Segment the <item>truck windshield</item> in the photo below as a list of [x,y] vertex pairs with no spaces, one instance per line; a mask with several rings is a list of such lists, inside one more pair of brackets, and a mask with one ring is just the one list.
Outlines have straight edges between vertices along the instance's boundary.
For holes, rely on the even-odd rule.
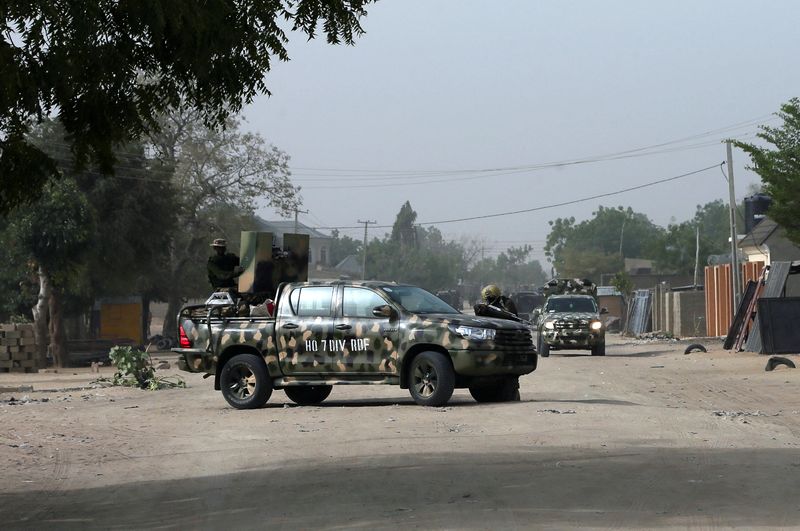
[[595,303],[592,299],[583,297],[567,297],[563,298],[551,298],[547,303],[546,308],[546,312],[596,312],[597,310]]
[[461,313],[431,293],[423,289],[412,286],[386,286],[381,288],[392,300],[404,308],[408,312],[419,314],[456,314]]

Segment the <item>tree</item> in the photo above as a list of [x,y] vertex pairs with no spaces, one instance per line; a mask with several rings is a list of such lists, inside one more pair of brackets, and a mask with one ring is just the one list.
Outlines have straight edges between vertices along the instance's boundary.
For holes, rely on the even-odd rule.
[[693,219],[684,222],[670,224],[660,237],[659,244],[654,247],[654,256],[658,270],[686,274],[692,274],[695,267],[697,240],[697,233],[699,229],[700,241],[699,256],[701,265],[706,265],[708,255],[729,252],[729,208],[722,200],[716,200],[703,205],[698,205]]
[[756,172],[762,179],[765,193],[772,197],[773,202],[769,209],[768,214],[772,219],[786,230],[787,237],[795,244],[800,245],[800,188],[800,99],[794,98],[782,105],[777,115],[784,121],[780,127],[762,126],[757,136],[769,145],[762,146],[741,142],[735,142],[736,146],[744,150],[750,157],[752,164],[749,168]]
[[591,219],[576,223],[575,218],[559,218],[550,222],[551,230],[547,238],[545,249],[547,257],[554,265],[560,276],[587,278],[598,280],[600,274],[617,272],[623,268],[624,257],[651,258],[655,254],[657,242],[663,230],[649,220],[645,214],[635,212],[629,207],[608,208],[600,206]]
[[372,0],[277,0],[269,2],[231,2],[227,0],[150,0],[77,2],[72,0],[11,1],[1,6],[2,34],[0,45],[0,212],[8,212],[11,207],[36,196],[48,179],[59,177],[53,160],[26,137],[31,124],[55,114],[68,134],[78,168],[94,160],[105,175],[113,171],[116,147],[159,130],[158,117],[177,105],[198,111],[207,126],[220,127],[258,94],[268,92],[264,78],[275,59],[287,61],[287,28],[314,39],[320,27],[329,44],[351,44],[363,31],[359,22]]
[[398,213],[391,233],[382,239],[374,238],[368,245],[368,254],[370,265],[367,269],[368,277],[410,283],[432,291],[456,287],[465,269],[464,248],[459,243],[445,240],[440,231],[434,227],[423,228],[415,225],[417,214],[407,200]]
[[260,135],[242,131],[238,120],[228,117],[222,130],[205,127],[201,114],[194,110],[178,109],[162,117],[159,132],[151,137],[152,148],[163,166],[156,174],[175,188],[174,212],[179,230],[172,233],[165,248],[167,254],[157,293],[169,303],[164,328],[164,336],[177,337],[175,317],[183,298],[201,296],[208,292],[205,264],[209,254],[209,242],[214,237],[226,237],[232,250],[237,248],[240,230],[255,230],[254,213],[256,206],[269,206],[286,215],[301,202],[298,189],[292,185],[288,168],[288,155],[266,142]]
[[33,311],[37,325],[36,329],[37,341],[41,348],[44,344],[44,309],[46,304],[50,318],[49,331],[51,350],[55,364],[62,368],[68,361],[65,346],[63,319],[63,301],[66,291],[79,289],[82,285],[84,261],[83,261],[93,228],[93,221],[89,204],[74,179],[65,178],[48,183],[41,198],[35,203],[25,208],[16,209],[10,223],[9,244],[18,246],[17,251],[31,257],[35,264],[41,287],[39,299]]
[[339,231],[335,229],[331,232],[332,238],[330,245],[330,260],[332,265],[337,265],[348,256],[353,255],[360,255],[362,252],[362,244],[361,242],[346,235],[340,235]]

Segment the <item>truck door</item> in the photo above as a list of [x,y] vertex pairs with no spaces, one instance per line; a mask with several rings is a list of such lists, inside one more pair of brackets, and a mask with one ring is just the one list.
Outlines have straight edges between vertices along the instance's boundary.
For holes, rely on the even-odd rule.
[[334,325],[334,344],[337,356],[341,362],[336,364],[336,371],[351,374],[399,375],[399,368],[397,364],[398,333],[397,312],[393,312],[394,318],[374,315],[373,310],[377,307],[393,306],[376,291],[365,287],[343,286],[341,312],[337,315]]
[[329,362],[330,343],[333,338],[333,302],[334,286],[300,286],[292,290],[288,295],[288,301],[280,301],[276,323],[276,336],[278,355],[282,372],[288,376],[303,374],[321,374],[325,372],[325,364]]

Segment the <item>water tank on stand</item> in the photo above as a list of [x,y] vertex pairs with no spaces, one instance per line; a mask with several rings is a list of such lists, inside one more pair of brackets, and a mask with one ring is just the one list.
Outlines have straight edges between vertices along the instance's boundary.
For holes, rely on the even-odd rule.
[[765,194],[758,193],[744,199],[745,216],[745,233],[749,233],[765,216],[772,202],[771,197]]

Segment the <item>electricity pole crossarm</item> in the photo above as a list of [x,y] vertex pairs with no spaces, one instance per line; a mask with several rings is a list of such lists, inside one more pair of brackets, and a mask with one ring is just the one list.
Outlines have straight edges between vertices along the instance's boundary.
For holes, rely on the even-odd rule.
[[362,280],[366,280],[366,268],[367,246],[368,241],[367,237],[368,233],[368,225],[377,223],[377,221],[363,220],[358,220],[358,224],[364,224],[363,254],[362,271]]

